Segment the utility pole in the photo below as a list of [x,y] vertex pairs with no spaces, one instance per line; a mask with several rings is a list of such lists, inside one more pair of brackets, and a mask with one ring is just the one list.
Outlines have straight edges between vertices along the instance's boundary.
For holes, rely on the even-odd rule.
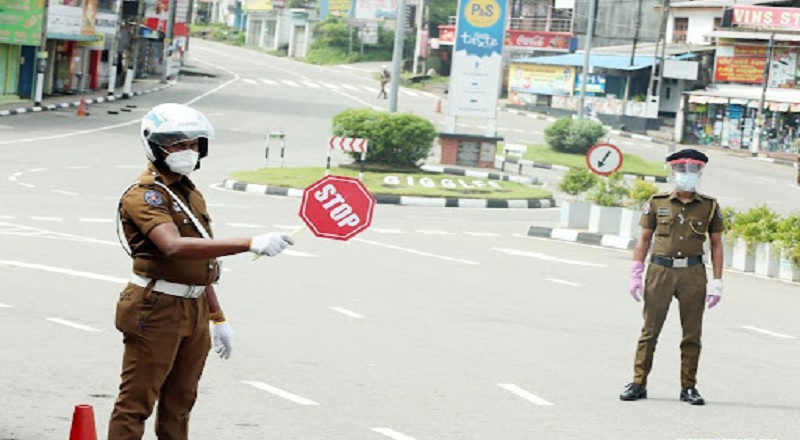
[[764,117],[763,112],[770,75],[774,49],[774,42],[775,34],[773,31],[770,35],[768,44],[767,55],[763,72],[763,82],[756,115],[755,126],[753,132],[753,138],[750,143],[750,151],[752,156],[757,156],[760,148],[760,140],[764,123],[763,118]]
[[393,53],[393,58],[390,87],[388,112],[393,113],[397,111],[397,101],[399,86],[399,79],[401,72],[401,66],[403,54],[403,43],[405,31],[405,19],[406,0],[398,0],[396,19],[396,26]]
[[657,105],[660,99],[660,93],[663,74],[663,69],[665,45],[665,37],[667,24],[670,8],[670,0],[662,0],[662,15],[659,27],[658,38],[655,46],[654,61],[651,68],[651,72],[647,95],[648,95],[648,110],[650,104],[654,103]]
[[122,19],[122,4],[123,0],[117,0],[115,3],[115,12],[116,20],[114,38],[109,55],[109,63],[110,67],[109,74],[109,81],[107,95],[109,96],[113,96],[115,92],[117,72],[119,68],[117,60],[118,59],[119,43],[120,31]]
[[641,16],[642,6],[643,0],[639,0],[638,4],[635,31],[633,39],[631,55],[629,66],[633,66],[634,64],[635,54],[640,32],[641,22]]
[[161,83],[167,83],[170,71],[170,60],[172,51],[175,18],[176,0],[169,0],[169,4],[167,14],[168,17],[165,31],[167,32],[164,40],[163,63],[163,71]]
[[419,60],[421,52],[421,47],[423,31],[423,22],[424,14],[425,0],[418,0],[415,17],[416,37],[416,42],[414,50],[414,55],[412,73],[414,75],[418,74],[419,64]]
[[[185,46],[183,50],[180,55],[180,65],[183,66],[186,60],[186,54],[189,49],[190,36],[190,32],[187,32],[185,39]],[[195,0],[189,0],[189,4],[186,19],[189,25],[194,24],[193,18],[194,10],[194,6]]]
[[131,56],[129,63],[123,88],[123,98],[129,98],[132,93],[131,89],[133,80],[135,75],[136,63],[137,65],[141,39],[140,32],[140,28],[145,11],[144,0],[138,1],[137,17],[132,26],[133,28],[133,34]]
[[37,52],[37,78],[36,89],[34,95],[34,107],[41,107],[44,85],[44,79],[47,66],[48,55],[47,48],[47,31],[48,9],[48,1],[44,1],[44,5],[42,23],[42,31],[40,45]]
[[588,71],[590,67],[590,61],[592,44],[595,25],[595,19],[597,4],[597,0],[590,0],[589,20],[588,24],[586,44],[582,74],[580,96],[578,115],[579,119],[583,119],[585,116],[584,105],[585,107],[585,98],[588,75]]

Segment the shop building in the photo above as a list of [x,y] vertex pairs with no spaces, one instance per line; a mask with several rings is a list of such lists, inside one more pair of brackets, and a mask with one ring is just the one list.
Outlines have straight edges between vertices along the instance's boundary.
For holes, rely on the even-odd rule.
[[18,0],[11,2],[0,2],[0,58],[0,101],[7,100],[16,100],[22,98],[29,98],[33,92],[35,77],[36,47],[40,45],[43,21],[44,4],[36,0]]

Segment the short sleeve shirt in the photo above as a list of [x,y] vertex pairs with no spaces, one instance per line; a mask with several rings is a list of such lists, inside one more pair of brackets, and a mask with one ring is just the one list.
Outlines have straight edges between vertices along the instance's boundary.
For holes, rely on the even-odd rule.
[[657,255],[680,258],[703,255],[703,244],[708,234],[724,232],[724,226],[719,205],[715,199],[698,193],[688,203],[684,203],[679,199],[677,191],[670,193],[657,194],[642,206],[642,216],[640,222],[642,229],[654,230],[653,254]]
[[166,175],[150,164],[149,170],[140,177],[139,183],[130,188],[123,196],[120,202],[120,214],[124,233],[133,257],[133,272],[141,276],[183,284],[196,285],[209,285],[218,279],[218,267],[216,259],[192,260],[169,258],[147,237],[155,227],[165,223],[174,223],[182,237],[203,238],[190,218],[168,192],[153,182],[158,181],[166,185],[192,213],[209,235],[213,236],[210,225],[211,221],[204,198],[191,181],[186,177],[175,178]]

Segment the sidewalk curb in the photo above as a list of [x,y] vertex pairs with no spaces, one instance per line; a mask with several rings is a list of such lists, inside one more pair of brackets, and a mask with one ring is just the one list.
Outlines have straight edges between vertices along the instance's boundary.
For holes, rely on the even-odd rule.
[[[0,117],[5,116],[10,116],[22,114],[56,110],[80,106],[80,100],[55,104],[51,104],[44,106],[37,106],[25,107],[9,110],[0,110]],[[166,85],[152,89],[133,92],[129,95],[122,94],[105,97],[98,97],[89,99],[85,99],[85,104],[89,105],[91,104],[116,101],[159,91],[170,87],[174,84],[171,83]]]
[[[566,172],[570,170],[570,167],[521,159],[511,158],[506,158],[503,156],[495,156],[496,161],[504,161],[509,164],[520,164],[530,166],[534,168],[550,169],[557,171]],[[651,182],[667,183],[669,181],[668,177],[664,176],[638,175],[634,174],[622,174],[624,180],[643,180]]]
[[454,168],[431,165],[423,165],[419,168],[427,172],[470,177],[481,178],[489,180],[495,180],[508,181],[523,184],[529,184],[533,185],[538,183],[538,177],[514,176],[506,174],[486,172],[460,168]]
[[[449,208],[480,208],[503,209],[525,209],[548,208],[556,207],[556,199],[466,199],[398,196],[376,195],[375,199],[378,204],[384,204],[408,206],[434,207]],[[272,187],[266,185],[249,183],[226,179],[223,183],[223,187],[230,190],[259,194],[293,197],[297,198],[302,197],[304,189]]]
[[625,250],[632,250],[636,244],[636,239],[613,235],[585,232],[577,230],[540,226],[530,226],[526,234],[531,237],[546,238],[564,241],[576,242],[586,244]]

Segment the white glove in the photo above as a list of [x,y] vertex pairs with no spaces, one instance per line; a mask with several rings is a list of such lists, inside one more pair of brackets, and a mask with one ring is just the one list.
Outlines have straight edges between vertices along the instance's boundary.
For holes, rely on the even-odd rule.
[[259,255],[276,256],[290,245],[294,245],[295,243],[293,239],[288,233],[276,232],[264,234],[251,238],[250,251]]
[[713,308],[721,299],[723,291],[723,286],[722,279],[714,279],[709,282],[707,289],[707,293],[706,300],[708,304],[709,309]]
[[229,359],[232,353],[233,332],[231,327],[228,323],[223,321],[223,322],[213,324],[213,345],[214,351],[223,359]]

